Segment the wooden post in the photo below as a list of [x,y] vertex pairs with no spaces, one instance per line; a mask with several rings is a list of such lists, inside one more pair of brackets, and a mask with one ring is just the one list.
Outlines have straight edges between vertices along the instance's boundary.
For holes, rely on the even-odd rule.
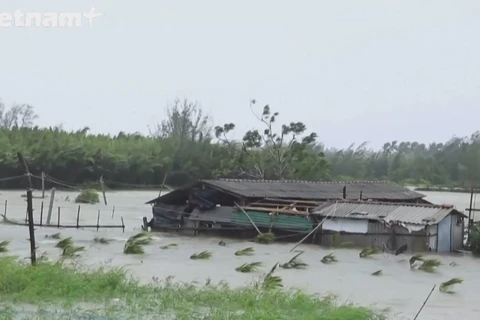
[[77,212],[77,216],[76,225],[77,229],[79,228],[79,224],[80,214],[81,207],[79,204]]
[[61,227],[60,226],[60,215],[61,211],[60,207],[58,207],[57,220],[57,228]]
[[115,205],[113,206],[112,215],[112,220],[114,218],[115,210]]
[[163,190],[165,187],[166,180],[168,175],[168,171],[164,176],[163,183],[162,181],[161,191],[160,189],[158,197],[161,197]]
[[97,232],[99,230],[99,226],[100,216],[100,210],[98,210],[97,219]]
[[125,231],[125,226],[123,217],[121,217],[122,224],[123,234]]
[[[25,224],[27,224],[28,220],[28,209],[27,207],[25,219]],[[28,203],[27,204],[28,206]]]
[[4,215],[5,219],[7,216],[7,212],[8,200],[5,200],[5,204]]
[[100,183],[101,187],[104,200],[104,204],[107,205],[107,201],[106,196],[104,183],[103,178],[103,174],[100,178]]
[[29,171],[28,165],[27,164],[21,152],[17,152],[17,157],[21,165],[23,166],[25,171],[25,175],[27,176],[27,179],[29,186],[30,191],[32,188],[33,190],[31,178],[31,174]]
[[259,234],[263,234],[262,233],[255,224],[246,211],[242,208],[235,202],[234,201],[235,206],[243,212],[247,217],[249,219],[251,223]]
[[469,210],[468,221],[467,238],[468,243],[470,243],[470,237],[471,221],[471,217],[472,211],[474,190],[472,186],[471,190],[470,201]]
[[31,256],[31,263],[33,266],[36,265],[36,248],[34,231],[33,210],[32,192],[30,188],[28,191],[27,189],[27,208],[29,224],[29,229]]
[[44,203],[42,200],[41,204],[40,219],[40,226],[44,225],[43,224],[43,213]]
[[43,171],[41,175],[42,185],[42,199],[46,198],[45,197],[45,175]]
[[52,188],[51,191],[49,206],[47,218],[47,222],[46,220],[47,225],[50,225],[51,221],[53,207],[55,195],[55,188]]

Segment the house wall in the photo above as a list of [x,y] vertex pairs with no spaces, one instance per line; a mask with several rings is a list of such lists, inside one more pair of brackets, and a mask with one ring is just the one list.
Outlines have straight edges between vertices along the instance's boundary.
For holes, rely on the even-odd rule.
[[413,251],[420,252],[429,250],[427,235],[425,228],[424,230],[409,233],[406,228],[396,225],[389,228],[383,224],[376,221],[368,221],[368,232],[365,234],[360,233],[338,232],[322,230],[318,241],[320,245],[327,246],[338,246],[343,243],[351,243],[355,246],[364,247],[368,247],[373,246],[381,248],[387,247],[390,250],[395,251],[403,245],[407,243],[408,251]]
[[452,227],[452,245],[451,250],[461,249],[463,246],[464,223],[464,220],[462,216],[458,215],[451,215],[452,221],[451,225]]
[[438,224],[438,246],[437,251],[440,252],[450,252],[451,250],[451,246],[452,224],[452,216],[450,215],[446,217]]
[[438,229],[438,225],[429,225],[427,228],[427,233],[429,234],[428,241],[429,251],[436,252],[437,250]]

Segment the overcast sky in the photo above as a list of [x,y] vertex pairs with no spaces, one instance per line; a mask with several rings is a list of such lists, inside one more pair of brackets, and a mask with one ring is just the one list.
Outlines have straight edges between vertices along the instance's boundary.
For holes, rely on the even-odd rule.
[[444,141],[455,135],[468,135],[480,128],[480,1],[408,0],[359,1],[323,0],[248,0],[236,1],[214,0],[165,1],[159,0],[126,1],[114,0],[0,0],[0,12],[13,12],[17,9],[27,12],[88,12],[92,6],[104,15],[95,19],[91,28],[84,18],[82,27],[68,28],[13,27],[0,29],[0,96],[8,106],[13,101],[32,104],[39,116],[38,124],[48,126],[60,125],[69,130],[88,126],[95,132],[116,133],[120,131],[148,133],[148,126],[164,119],[166,105],[176,97],[197,100],[213,117],[216,124],[236,122],[235,138],[240,138],[245,131],[257,125],[249,109],[249,99],[256,98],[259,110],[265,103],[280,114],[279,121],[303,121],[327,146],[346,147],[352,142],[370,141],[375,148],[391,140]]

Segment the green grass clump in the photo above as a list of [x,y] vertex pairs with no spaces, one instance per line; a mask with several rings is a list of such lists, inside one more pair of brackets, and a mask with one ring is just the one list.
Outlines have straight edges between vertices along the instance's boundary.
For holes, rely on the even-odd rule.
[[0,252],[7,252],[8,250],[8,246],[10,242],[11,241],[4,241],[0,242]]
[[83,189],[80,194],[76,197],[75,202],[76,203],[95,204],[100,202],[100,200],[99,195],[95,189]]
[[145,254],[143,246],[150,244],[152,241],[152,239],[148,232],[141,232],[129,238],[125,244],[123,252],[126,254]]
[[269,233],[263,233],[256,236],[255,241],[258,243],[264,244],[268,244],[272,243],[276,240],[276,236],[271,232],[267,232]]
[[[332,319],[345,320],[385,320],[385,316],[367,308],[340,304],[332,297],[324,297],[312,296],[296,290],[284,290],[278,286],[278,277],[273,275],[276,265],[266,277],[264,282],[269,281],[270,286],[248,287],[233,289],[226,285],[197,285],[164,281],[155,281],[147,285],[141,285],[127,276],[124,270],[116,269],[108,271],[102,268],[84,271],[64,267],[59,263],[40,263],[34,268],[28,263],[11,258],[0,258],[0,299],[2,306],[9,301],[14,308],[20,303],[29,303],[39,305],[45,302],[61,305],[75,305],[63,307],[63,313],[60,308],[55,315],[39,311],[35,319],[72,319],[70,312],[79,315],[73,318],[98,319],[205,319],[218,320],[263,319],[267,320],[308,319],[328,320]],[[84,309],[74,303],[86,302]],[[122,303],[110,302],[118,298]],[[5,312],[13,312],[11,308]],[[278,290],[264,290],[274,288]]]
[[236,271],[244,273],[248,273],[253,272],[258,270],[259,269],[257,268],[262,266],[262,262],[255,262],[251,263],[245,263],[235,269]]
[[253,247],[249,247],[241,250],[236,251],[235,254],[237,256],[243,256],[252,255],[254,251],[254,249]]
[[190,256],[190,259],[194,260],[205,259],[210,259],[212,257],[212,253],[208,251],[203,251],[199,253],[196,253]]

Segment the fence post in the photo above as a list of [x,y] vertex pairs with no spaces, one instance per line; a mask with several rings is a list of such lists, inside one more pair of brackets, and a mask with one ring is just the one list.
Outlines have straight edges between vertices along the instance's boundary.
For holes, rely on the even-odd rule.
[[4,215],[6,219],[7,216],[7,210],[8,200],[5,200],[5,206]]
[[115,205],[113,206],[112,215],[112,220],[114,218],[115,210]]
[[27,208],[29,224],[29,229],[31,256],[31,263],[33,266],[36,265],[36,248],[34,230],[33,208],[32,193],[31,189],[30,188],[27,192]]
[[79,227],[79,223],[80,213],[81,207],[79,204],[77,212],[77,222],[76,220],[77,224],[76,223],[77,230]]
[[57,220],[57,228],[60,228],[60,215],[61,209],[62,208],[58,207]]
[[47,224],[50,225],[51,221],[52,212],[53,208],[55,193],[55,188],[52,188],[51,191],[49,206],[49,208],[47,218]]
[[100,214],[100,210],[98,210],[97,221],[97,232],[99,230],[99,226]]
[[40,226],[44,225],[43,224],[43,213],[44,203],[42,200],[41,205],[40,220]]

